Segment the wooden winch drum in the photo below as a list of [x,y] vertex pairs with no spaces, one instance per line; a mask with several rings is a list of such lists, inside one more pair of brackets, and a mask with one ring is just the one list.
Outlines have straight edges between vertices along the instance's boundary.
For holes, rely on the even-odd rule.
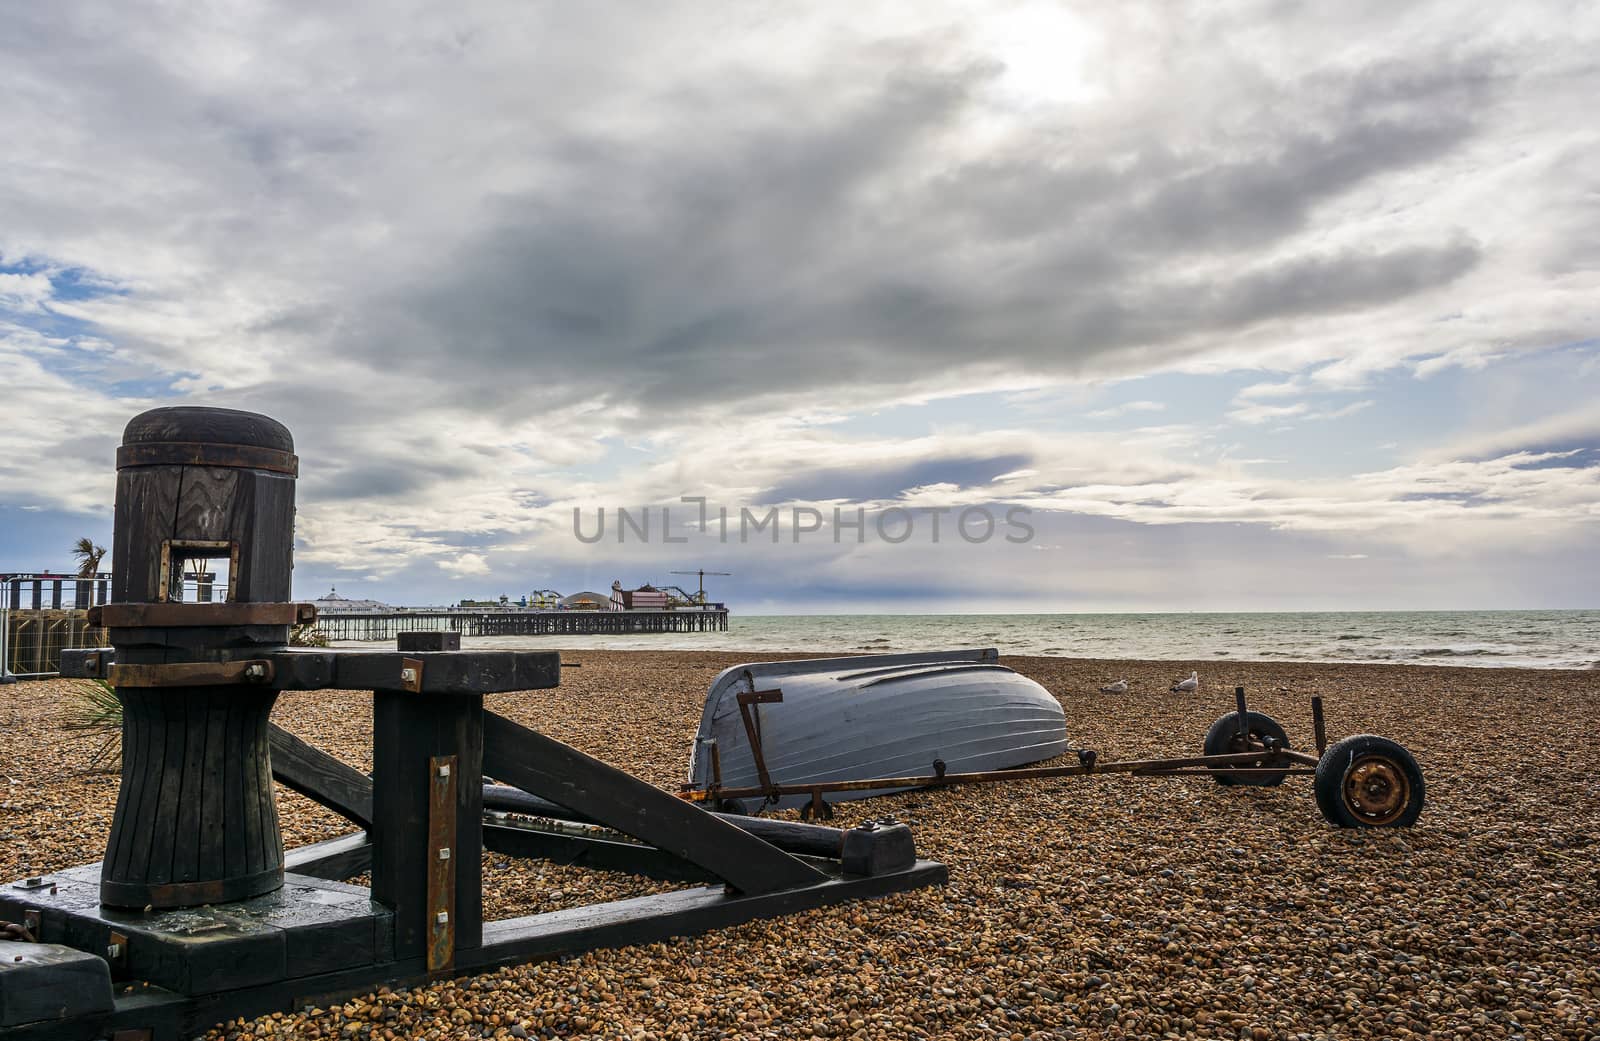
[[[275,891],[283,885],[283,857],[268,743],[268,723],[277,691],[244,681],[195,683],[207,675],[200,663],[238,662],[288,644],[296,459],[289,430],[266,416],[223,409],[180,407],[147,411],[129,422],[119,451],[113,539],[112,600],[102,611],[118,666],[111,676],[123,709],[121,786],[101,874],[101,903],[121,908],[175,908],[239,900]],[[186,598],[185,574],[201,582]]]

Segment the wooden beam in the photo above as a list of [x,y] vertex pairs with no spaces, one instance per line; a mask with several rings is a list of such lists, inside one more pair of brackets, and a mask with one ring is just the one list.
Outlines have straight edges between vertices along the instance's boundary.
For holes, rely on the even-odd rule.
[[482,696],[453,695],[439,696],[381,689],[374,693],[374,745],[375,767],[372,881],[372,899],[394,910],[395,948],[397,958],[421,957],[427,950],[438,911],[429,902],[429,874],[438,860],[436,849],[430,854],[430,814],[435,756],[456,756],[451,775],[472,780],[455,785],[452,846],[454,907],[449,919],[455,952],[480,945],[482,932],[482,758]]
[[372,781],[361,772],[273,724],[269,733],[273,777],[284,785],[366,829],[371,827],[373,816]]
[[760,896],[731,896],[714,887],[688,889],[486,923],[482,946],[459,957],[456,968],[471,971],[578,950],[657,942],[676,936],[691,935],[759,918],[790,914],[847,900],[872,898],[948,881],[945,867],[937,862],[918,861],[907,870],[869,878],[829,879],[817,885]]
[[707,872],[653,847],[591,835],[579,835],[544,829],[522,823],[485,821],[483,832],[485,850],[515,857],[540,859],[592,869],[628,873],[659,880],[702,883],[716,880]]
[[370,869],[372,849],[366,832],[359,832],[285,851],[285,872],[340,882],[364,873]]
[[483,772],[525,791],[563,805],[604,826],[633,837],[699,867],[742,894],[757,895],[819,884],[828,877],[804,862],[706,812],[597,759],[493,713],[484,712]]

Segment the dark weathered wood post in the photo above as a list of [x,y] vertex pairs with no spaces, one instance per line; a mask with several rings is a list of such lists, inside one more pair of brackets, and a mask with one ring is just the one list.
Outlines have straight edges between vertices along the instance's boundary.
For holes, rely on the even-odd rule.
[[[239,900],[282,887],[283,857],[268,746],[268,717],[277,693],[261,685],[272,679],[272,663],[254,656],[285,647],[297,612],[290,602],[296,458],[288,429],[265,416],[213,408],[162,408],[143,413],[128,424],[118,456],[111,599],[90,622],[106,625],[117,656],[111,678],[124,709],[122,782],[101,876],[101,902],[112,906],[169,908]],[[190,561],[212,561],[227,580],[212,603],[184,603],[183,570]]]

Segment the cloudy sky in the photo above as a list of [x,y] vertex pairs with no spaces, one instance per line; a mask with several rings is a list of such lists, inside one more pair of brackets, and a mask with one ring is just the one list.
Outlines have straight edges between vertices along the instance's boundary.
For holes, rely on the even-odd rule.
[[[264,411],[291,426],[301,459],[296,590],[419,603],[674,578],[671,569],[734,571],[711,589],[744,610],[1056,610],[1595,607],[1600,537],[1600,14],[1594,4],[1172,3],[529,4],[139,5],[0,1],[0,572],[64,567],[79,534],[108,541],[114,449],[127,418],[154,405],[193,403]],[[741,541],[737,518],[775,508],[779,523]],[[650,538],[615,524],[617,507],[651,518]]]

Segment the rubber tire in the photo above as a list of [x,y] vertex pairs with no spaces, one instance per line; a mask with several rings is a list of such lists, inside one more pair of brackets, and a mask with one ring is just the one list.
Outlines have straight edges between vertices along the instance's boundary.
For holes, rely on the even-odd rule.
[[[1203,747],[1205,756],[1230,754],[1232,741],[1237,732],[1237,712],[1230,712],[1216,720],[1207,731]],[[1246,717],[1247,726],[1250,732],[1265,737],[1277,738],[1281,748],[1290,748],[1287,735],[1282,726],[1273,718],[1263,713],[1248,711]],[[1286,775],[1286,771],[1269,775],[1237,776],[1219,773],[1214,779],[1218,784],[1232,786],[1276,787],[1282,783]]]
[[[1420,817],[1425,804],[1425,787],[1421,768],[1414,756],[1403,745],[1378,735],[1362,734],[1345,738],[1328,747],[1319,761],[1314,778],[1314,791],[1319,810],[1330,823],[1345,828],[1409,827]],[[1404,773],[1410,788],[1410,797],[1403,813],[1395,820],[1386,824],[1376,824],[1362,819],[1350,811],[1343,799],[1344,780],[1355,758],[1373,753],[1380,754],[1396,763]]]

